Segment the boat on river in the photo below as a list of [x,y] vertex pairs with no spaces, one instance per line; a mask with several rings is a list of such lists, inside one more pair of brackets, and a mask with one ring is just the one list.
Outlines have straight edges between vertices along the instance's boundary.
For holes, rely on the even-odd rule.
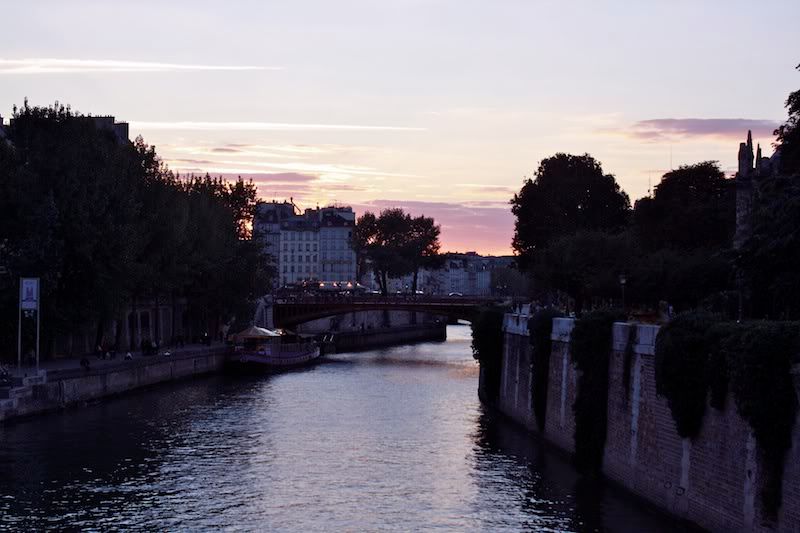
[[252,326],[233,336],[234,348],[231,362],[241,369],[256,371],[274,371],[298,367],[312,363],[320,357],[320,348],[316,342],[304,340],[300,337],[289,332],[274,331],[256,326]]

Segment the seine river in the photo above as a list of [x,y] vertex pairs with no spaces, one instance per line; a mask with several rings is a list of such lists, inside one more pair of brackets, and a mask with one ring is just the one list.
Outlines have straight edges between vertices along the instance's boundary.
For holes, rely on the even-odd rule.
[[565,458],[540,444],[533,437],[485,411],[476,397],[478,369],[470,353],[468,326],[450,326],[446,343],[431,343],[328,357],[326,362],[305,370],[251,380],[219,375],[138,392],[81,409],[39,417],[0,427],[0,529],[167,530],[328,531],[426,530],[461,531],[675,531],[679,527],[611,488],[580,479]]

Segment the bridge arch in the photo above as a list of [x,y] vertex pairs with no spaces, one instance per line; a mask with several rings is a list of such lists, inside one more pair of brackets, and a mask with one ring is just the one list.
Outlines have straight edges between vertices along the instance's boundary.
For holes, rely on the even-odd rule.
[[481,306],[494,301],[490,299],[441,298],[437,299],[402,299],[392,298],[390,299],[340,300],[335,299],[325,300],[316,299],[310,300],[294,300],[278,301],[273,305],[272,316],[275,327],[291,329],[301,324],[324,318],[364,311],[401,311],[425,313],[445,317],[449,319],[458,319],[471,321]]

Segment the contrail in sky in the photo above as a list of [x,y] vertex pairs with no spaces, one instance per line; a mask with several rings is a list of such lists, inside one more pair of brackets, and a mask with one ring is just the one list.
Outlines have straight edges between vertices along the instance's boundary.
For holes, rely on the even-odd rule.
[[146,130],[179,130],[212,131],[218,130],[229,131],[425,131],[425,128],[400,126],[368,125],[338,124],[292,123],[266,122],[195,122],[191,121],[167,122],[151,122],[133,120],[129,122],[132,128]]
[[242,71],[265,70],[281,70],[283,67],[271,66],[233,65],[204,65],[137,61],[37,58],[15,59],[0,58],[0,74],[40,74],[63,73],[67,74],[80,73],[104,73],[127,72],[137,73],[154,72],[209,71]]

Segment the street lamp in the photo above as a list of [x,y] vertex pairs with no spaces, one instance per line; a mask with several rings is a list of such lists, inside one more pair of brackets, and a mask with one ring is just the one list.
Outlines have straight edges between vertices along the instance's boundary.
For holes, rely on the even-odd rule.
[[621,287],[622,307],[623,313],[625,310],[625,288],[627,281],[626,275],[624,274],[620,274],[619,277],[619,282]]

